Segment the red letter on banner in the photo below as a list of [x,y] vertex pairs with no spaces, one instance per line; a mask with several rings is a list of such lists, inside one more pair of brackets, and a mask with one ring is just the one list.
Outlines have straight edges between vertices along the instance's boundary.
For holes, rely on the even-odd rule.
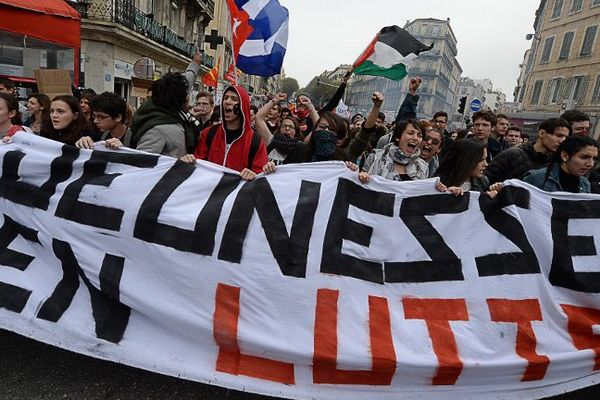
[[288,384],[294,384],[294,365],[287,363],[241,354],[238,342],[238,324],[240,309],[240,288],[226,285],[219,283],[217,289],[215,310],[213,320],[213,335],[219,347],[216,370],[233,375],[243,375],[255,378]]
[[531,325],[531,321],[542,321],[542,316],[540,306],[537,299],[514,300],[500,299],[487,299],[488,306],[492,321],[499,322],[508,322],[517,323],[516,353],[529,362],[521,380],[526,381],[540,380],[544,378],[550,361],[547,356],[536,354],[536,347],[537,344],[536,337]]
[[372,356],[372,370],[341,370],[337,368],[337,351],[338,345],[337,336],[338,300],[339,290],[319,289],[317,296],[313,365],[313,382],[320,384],[345,384],[368,385],[390,385],[396,369],[396,357],[392,339],[390,318],[387,299],[369,295],[369,319],[370,345]]
[[449,321],[469,321],[466,303],[464,299],[427,299],[405,298],[402,300],[406,319],[420,319],[425,320],[433,346],[434,351],[439,361],[439,366],[437,372],[432,381],[433,385],[454,385],[462,370],[463,364],[459,356],[455,338],[450,326]]
[[593,325],[600,325],[600,310],[563,304],[561,307],[568,317],[568,331],[577,350],[593,349],[596,355],[595,360],[594,370],[600,370],[600,336],[593,333]]

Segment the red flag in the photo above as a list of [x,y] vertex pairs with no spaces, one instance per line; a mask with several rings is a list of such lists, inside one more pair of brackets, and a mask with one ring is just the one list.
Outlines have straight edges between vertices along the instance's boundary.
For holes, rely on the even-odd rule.
[[235,68],[233,64],[230,64],[224,78],[232,84],[236,84],[239,79],[241,72],[239,69]]
[[203,76],[202,80],[205,86],[210,87],[216,88],[218,83],[219,67],[220,62],[220,58],[219,57],[217,64],[207,73]]
[[240,48],[244,41],[249,37],[253,30],[253,27],[249,23],[249,14],[243,9],[238,8],[234,0],[226,0],[230,13],[230,23],[232,30],[232,37],[234,57],[237,60]]

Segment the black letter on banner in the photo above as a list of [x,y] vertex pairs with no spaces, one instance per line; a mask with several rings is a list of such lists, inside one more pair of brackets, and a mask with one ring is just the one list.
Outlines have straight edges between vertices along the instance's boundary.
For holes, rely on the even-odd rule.
[[445,242],[443,238],[425,217],[440,214],[458,214],[468,210],[470,193],[466,193],[462,196],[457,197],[437,194],[406,198],[402,200],[400,211],[400,217],[407,227],[430,257],[432,261],[390,262],[385,262],[385,282],[423,282],[446,281],[458,281],[464,279],[461,261]]
[[62,155],[54,159],[50,166],[50,177],[42,186],[38,187],[32,184],[21,181],[18,172],[21,161],[26,154],[20,151],[9,151],[4,156],[2,170],[2,175],[0,178],[0,197],[28,207],[33,207],[44,210],[48,209],[50,199],[54,194],[58,184],[65,181],[71,176],[73,163],[79,155],[79,149],[66,145],[62,147]]
[[163,206],[174,191],[191,176],[195,169],[194,167],[178,160],[154,187],[142,204],[138,213],[134,229],[134,237],[148,242],[162,245],[186,252],[210,256],[214,250],[216,229],[223,205],[227,197],[235,190],[241,179],[239,175],[225,173],[212,193],[198,216],[193,231],[179,228],[158,222],[159,215]]
[[273,192],[266,178],[260,178],[254,181],[246,183],[240,190],[235,200],[230,217],[226,226],[218,257],[219,259],[235,263],[241,263],[243,245],[255,209],[256,209],[272,253],[277,261],[283,275],[304,278],[306,274],[307,255],[320,193],[320,184],[302,180],[298,201],[296,206],[290,234],[289,235],[280,210]]
[[[0,265],[9,267],[24,271],[35,258],[31,256],[7,248],[19,235],[28,241],[40,244],[37,231],[22,225],[16,222],[6,215],[4,215],[4,222],[0,230]],[[26,304],[31,293],[31,291],[6,283],[0,281],[0,307],[18,313],[22,311]]]
[[551,222],[551,229],[554,246],[549,281],[552,285],[566,288],[581,292],[592,293],[600,293],[600,272],[575,272],[572,259],[573,256],[591,256],[598,255],[593,236],[573,236],[568,234],[568,224],[570,219],[600,219],[600,200],[577,201],[552,199],[553,212]]
[[513,204],[522,209],[529,209],[530,193],[525,189],[511,186],[507,186],[500,191],[497,198],[493,199],[483,193],[479,198],[479,204],[485,220],[492,228],[504,236],[518,247],[522,252],[517,252],[498,254],[490,254],[475,258],[479,276],[493,276],[507,274],[511,275],[540,273],[540,267],[536,256],[519,221],[514,217],[501,209]]
[[395,195],[391,193],[385,193],[369,190],[346,179],[339,179],[337,190],[324,239],[321,266],[321,272],[352,277],[363,280],[384,284],[382,263],[363,260],[349,255],[343,254],[342,249],[343,240],[351,241],[365,247],[369,247],[373,231],[372,227],[354,221],[348,218],[349,206],[351,205],[367,212],[392,217],[395,199]]
[[119,232],[124,211],[120,209],[91,204],[79,201],[79,196],[85,185],[94,185],[108,187],[116,177],[122,174],[106,174],[105,172],[108,162],[128,165],[141,168],[152,168],[157,165],[158,157],[151,155],[94,151],[89,160],[84,163],[82,176],[70,184],[65,188],[64,193],[58,204],[55,216],[90,226],[112,230]]
[[129,320],[130,308],[119,302],[119,285],[122,274],[125,259],[114,255],[106,254],[99,274],[101,291],[93,286],[85,274],[81,269],[71,247],[68,243],[53,238],[53,250],[57,258],[61,261],[63,272],[63,277],[52,294],[44,303],[37,314],[38,318],[54,322],[59,320],[70,305],[79,287],[79,276],[81,278],[90,293],[92,309],[97,337],[115,343],[119,343],[123,336]]

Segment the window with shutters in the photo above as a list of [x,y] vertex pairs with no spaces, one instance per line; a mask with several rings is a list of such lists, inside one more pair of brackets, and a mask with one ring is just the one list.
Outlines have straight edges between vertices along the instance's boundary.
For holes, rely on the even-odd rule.
[[577,76],[572,78],[573,80],[570,96],[568,96],[568,99],[574,100],[578,103],[581,103],[584,99],[587,88],[588,82],[588,76]]
[[541,64],[548,63],[550,59],[554,42],[554,36],[546,38],[544,45],[544,48],[542,54],[540,62]]
[[583,42],[580,54],[580,56],[586,56],[591,54],[594,46],[598,27],[596,24],[595,26],[591,26],[587,27],[585,33]]
[[555,20],[560,18],[562,11],[563,4],[563,0],[555,0],[554,3],[553,9],[550,20]]
[[518,102],[521,103],[523,102],[524,95],[527,87],[526,83],[525,85],[524,83],[519,93],[519,95]]
[[556,78],[551,80],[548,86],[548,103],[551,104],[556,104],[560,102],[561,101],[560,92],[561,92],[563,79],[561,78]]
[[575,32],[571,31],[572,32],[566,32],[563,38],[559,56],[559,60],[565,60],[569,58],[569,56],[571,49]]
[[583,5],[583,0],[571,0],[570,9],[569,14],[573,14],[582,11]]
[[593,104],[600,104],[600,76],[599,74],[596,78],[596,81],[592,95],[591,102]]
[[531,98],[531,105],[536,105],[539,103],[541,92],[542,92],[543,80],[537,80],[539,81],[535,81]]

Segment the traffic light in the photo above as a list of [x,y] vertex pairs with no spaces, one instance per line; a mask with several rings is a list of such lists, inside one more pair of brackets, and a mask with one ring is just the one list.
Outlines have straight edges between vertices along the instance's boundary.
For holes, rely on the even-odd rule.
[[459,106],[458,111],[459,114],[464,114],[465,109],[466,105],[467,96],[464,96],[460,98]]

